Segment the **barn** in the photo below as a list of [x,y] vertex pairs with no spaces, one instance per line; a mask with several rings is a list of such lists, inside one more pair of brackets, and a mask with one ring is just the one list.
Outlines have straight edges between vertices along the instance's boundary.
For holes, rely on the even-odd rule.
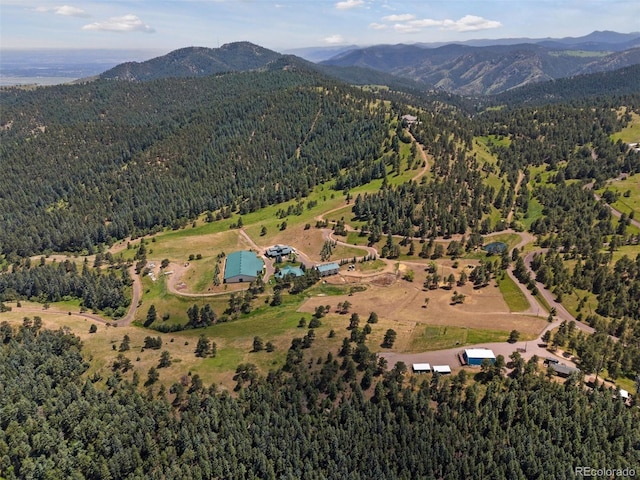
[[228,255],[226,258],[224,273],[224,283],[231,283],[252,282],[262,273],[264,266],[263,262],[253,251],[237,251]]
[[463,357],[466,363],[471,366],[480,366],[485,359],[487,359],[492,363],[494,363],[496,358],[492,350],[484,348],[474,348],[470,349],[465,349],[464,352]]

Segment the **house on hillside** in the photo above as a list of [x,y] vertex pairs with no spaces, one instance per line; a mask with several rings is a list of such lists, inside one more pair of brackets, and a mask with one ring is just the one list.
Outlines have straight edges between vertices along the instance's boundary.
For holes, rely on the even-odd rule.
[[407,115],[402,116],[402,120],[407,126],[411,126],[417,123],[417,117],[409,114],[405,114]]
[[316,268],[322,277],[338,274],[339,272],[339,266],[337,263],[333,262],[334,263],[331,263],[316,265],[315,269]]
[[253,282],[261,274],[264,268],[264,263],[253,251],[237,251],[230,254],[226,257],[224,272],[224,283],[230,283]]
[[275,277],[282,279],[288,275],[292,275],[296,277],[299,277],[304,275],[304,271],[299,267],[295,267],[290,265],[286,265],[275,274]]
[[288,255],[294,251],[290,246],[282,245],[274,245],[266,250],[265,255],[271,258],[280,258]]

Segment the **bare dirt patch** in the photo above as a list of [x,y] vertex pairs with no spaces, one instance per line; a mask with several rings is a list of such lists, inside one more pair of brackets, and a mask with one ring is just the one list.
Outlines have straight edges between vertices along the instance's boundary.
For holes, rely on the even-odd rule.
[[375,286],[382,287],[389,287],[393,285],[397,280],[396,274],[392,273],[385,273],[371,278],[371,284]]
[[[497,287],[493,284],[484,288],[476,289],[470,284],[460,287],[424,291],[419,284],[396,279],[395,275],[385,274],[370,282],[366,291],[346,295],[310,298],[299,307],[300,312],[314,312],[317,306],[330,304],[333,311],[339,302],[349,301],[352,305],[350,311],[359,313],[361,319],[366,319],[371,311],[375,311],[383,322],[399,328],[397,350],[402,351],[404,344],[407,348],[411,343],[411,337],[420,333],[425,325],[466,327],[466,328],[507,332],[515,329],[527,335],[538,335],[547,323],[543,319],[510,313]],[[452,305],[451,300],[454,290],[466,296],[463,304]],[[384,281],[391,284],[385,286]],[[429,299],[427,305],[425,298]]]

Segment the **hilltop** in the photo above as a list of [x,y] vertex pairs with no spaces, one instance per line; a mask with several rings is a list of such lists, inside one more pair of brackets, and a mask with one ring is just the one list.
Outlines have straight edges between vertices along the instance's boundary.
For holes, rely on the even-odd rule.
[[193,77],[204,76],[222,73],[254,70],[262,68],[281,58],[281,54],[253,44],[249,42],[236,42],[223,45],[219,48],[189,47],[176,50],[165,55],[142,62],[129,62],[121,64],[99,75],[100,79],[111,79],[137,81],[146,81],[159,78],[176,77]]

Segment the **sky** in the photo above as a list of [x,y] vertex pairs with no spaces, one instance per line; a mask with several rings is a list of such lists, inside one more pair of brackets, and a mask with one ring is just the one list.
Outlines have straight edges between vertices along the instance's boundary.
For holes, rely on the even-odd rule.
[[596,30],[610,30],[625,33],[640,31],[640,0],[403,0],[297,0],[0,0],[0,50],[47,48],[149,49],[166,51],[189,46],[215,47],[235,41],[249,41],[280,52],[303,47],[461,41],[471,39],[528,37],[532,38],[582,36]]

